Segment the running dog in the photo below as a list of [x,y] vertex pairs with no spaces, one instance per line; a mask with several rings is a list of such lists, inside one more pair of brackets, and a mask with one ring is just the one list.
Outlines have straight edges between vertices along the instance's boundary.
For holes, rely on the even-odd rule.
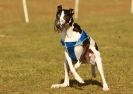
[[107,83],[105,79],[104,74],[102,63],[102,61],[98,47],[95,41],[82,29],[81,28],[77,23],[74,23],[73,14],[74,16],[74,10],[72,9],[64,9],[63,10],[62,5],[58,5],[60,6],[57,6],[57,10],[55,24],[55,30],[61,33],[61,43],[64,48],[65,60],[64,64],[65,76],[64,82],[61,84],[54,84],[50,87],[52,88],[56,88],[65,87],[69,86],[69,73],[71,72],[76,80],[80,83],[82,84],[86,83],[84,81],[79,75],[76,71],[77,67],[78,69],[82,63],[89,63],[91,64],[92,74],[95,78],[96,74],[95,75],[96,68],[97,68],[99,72],[102,79],[103,85],[103,89],[104,91],[108,91],[109,89]]

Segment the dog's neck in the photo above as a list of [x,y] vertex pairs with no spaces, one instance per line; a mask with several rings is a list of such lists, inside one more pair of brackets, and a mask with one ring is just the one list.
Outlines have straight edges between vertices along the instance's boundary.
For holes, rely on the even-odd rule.
[[76,25],[75,27],[75,23],[74,23],[70,26],[71,25],[66,25],[63,30],[62,32],[62,36],[61,37],[63,41],[68,42],[73,42],[78,41],[81,35],[81,33],[77,31],[75,31]]

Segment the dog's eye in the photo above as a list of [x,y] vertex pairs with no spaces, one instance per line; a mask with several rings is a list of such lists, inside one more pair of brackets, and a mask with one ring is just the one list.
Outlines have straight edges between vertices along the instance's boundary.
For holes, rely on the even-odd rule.
[[58,20],[60,18],[60,14],[57,14],[56,17]]
[[58,19],[60,16],[60,14],[58,14]]
[[68,20],[69,18],[69,16],[67,15],[63,17],[65,18],[63,19]]

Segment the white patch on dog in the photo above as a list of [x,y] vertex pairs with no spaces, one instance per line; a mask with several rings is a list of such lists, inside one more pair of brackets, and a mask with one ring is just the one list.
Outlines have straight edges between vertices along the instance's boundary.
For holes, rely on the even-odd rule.
[[65,15],[63,10],[60,17],[60,21],[59,19],[61,25],[63,25],[65,23],[64,16]]
[[62,40],[65,42],[74,42],[78,40],[81,36],[82,35],[78,32],[73,32],[73,28],[75,28],[73,26],[69,28],[67,29],[69,30],[62,32]]

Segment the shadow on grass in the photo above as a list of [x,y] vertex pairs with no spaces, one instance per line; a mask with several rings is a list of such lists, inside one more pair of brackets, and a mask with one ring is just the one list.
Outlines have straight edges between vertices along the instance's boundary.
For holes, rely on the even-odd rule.
[[[83,80],[86,82],[83,84],[81,84],[75,80],[70,80],[70,87],[82,90],[84,90],[80,87],[85,86],[92,85],[96,85],[100,87],[102,87],[102,83],[98,82],[100,81],[90,79],[88,80]],[[64,79],[63,79],[59,82],[62,83],[64,82]]]

